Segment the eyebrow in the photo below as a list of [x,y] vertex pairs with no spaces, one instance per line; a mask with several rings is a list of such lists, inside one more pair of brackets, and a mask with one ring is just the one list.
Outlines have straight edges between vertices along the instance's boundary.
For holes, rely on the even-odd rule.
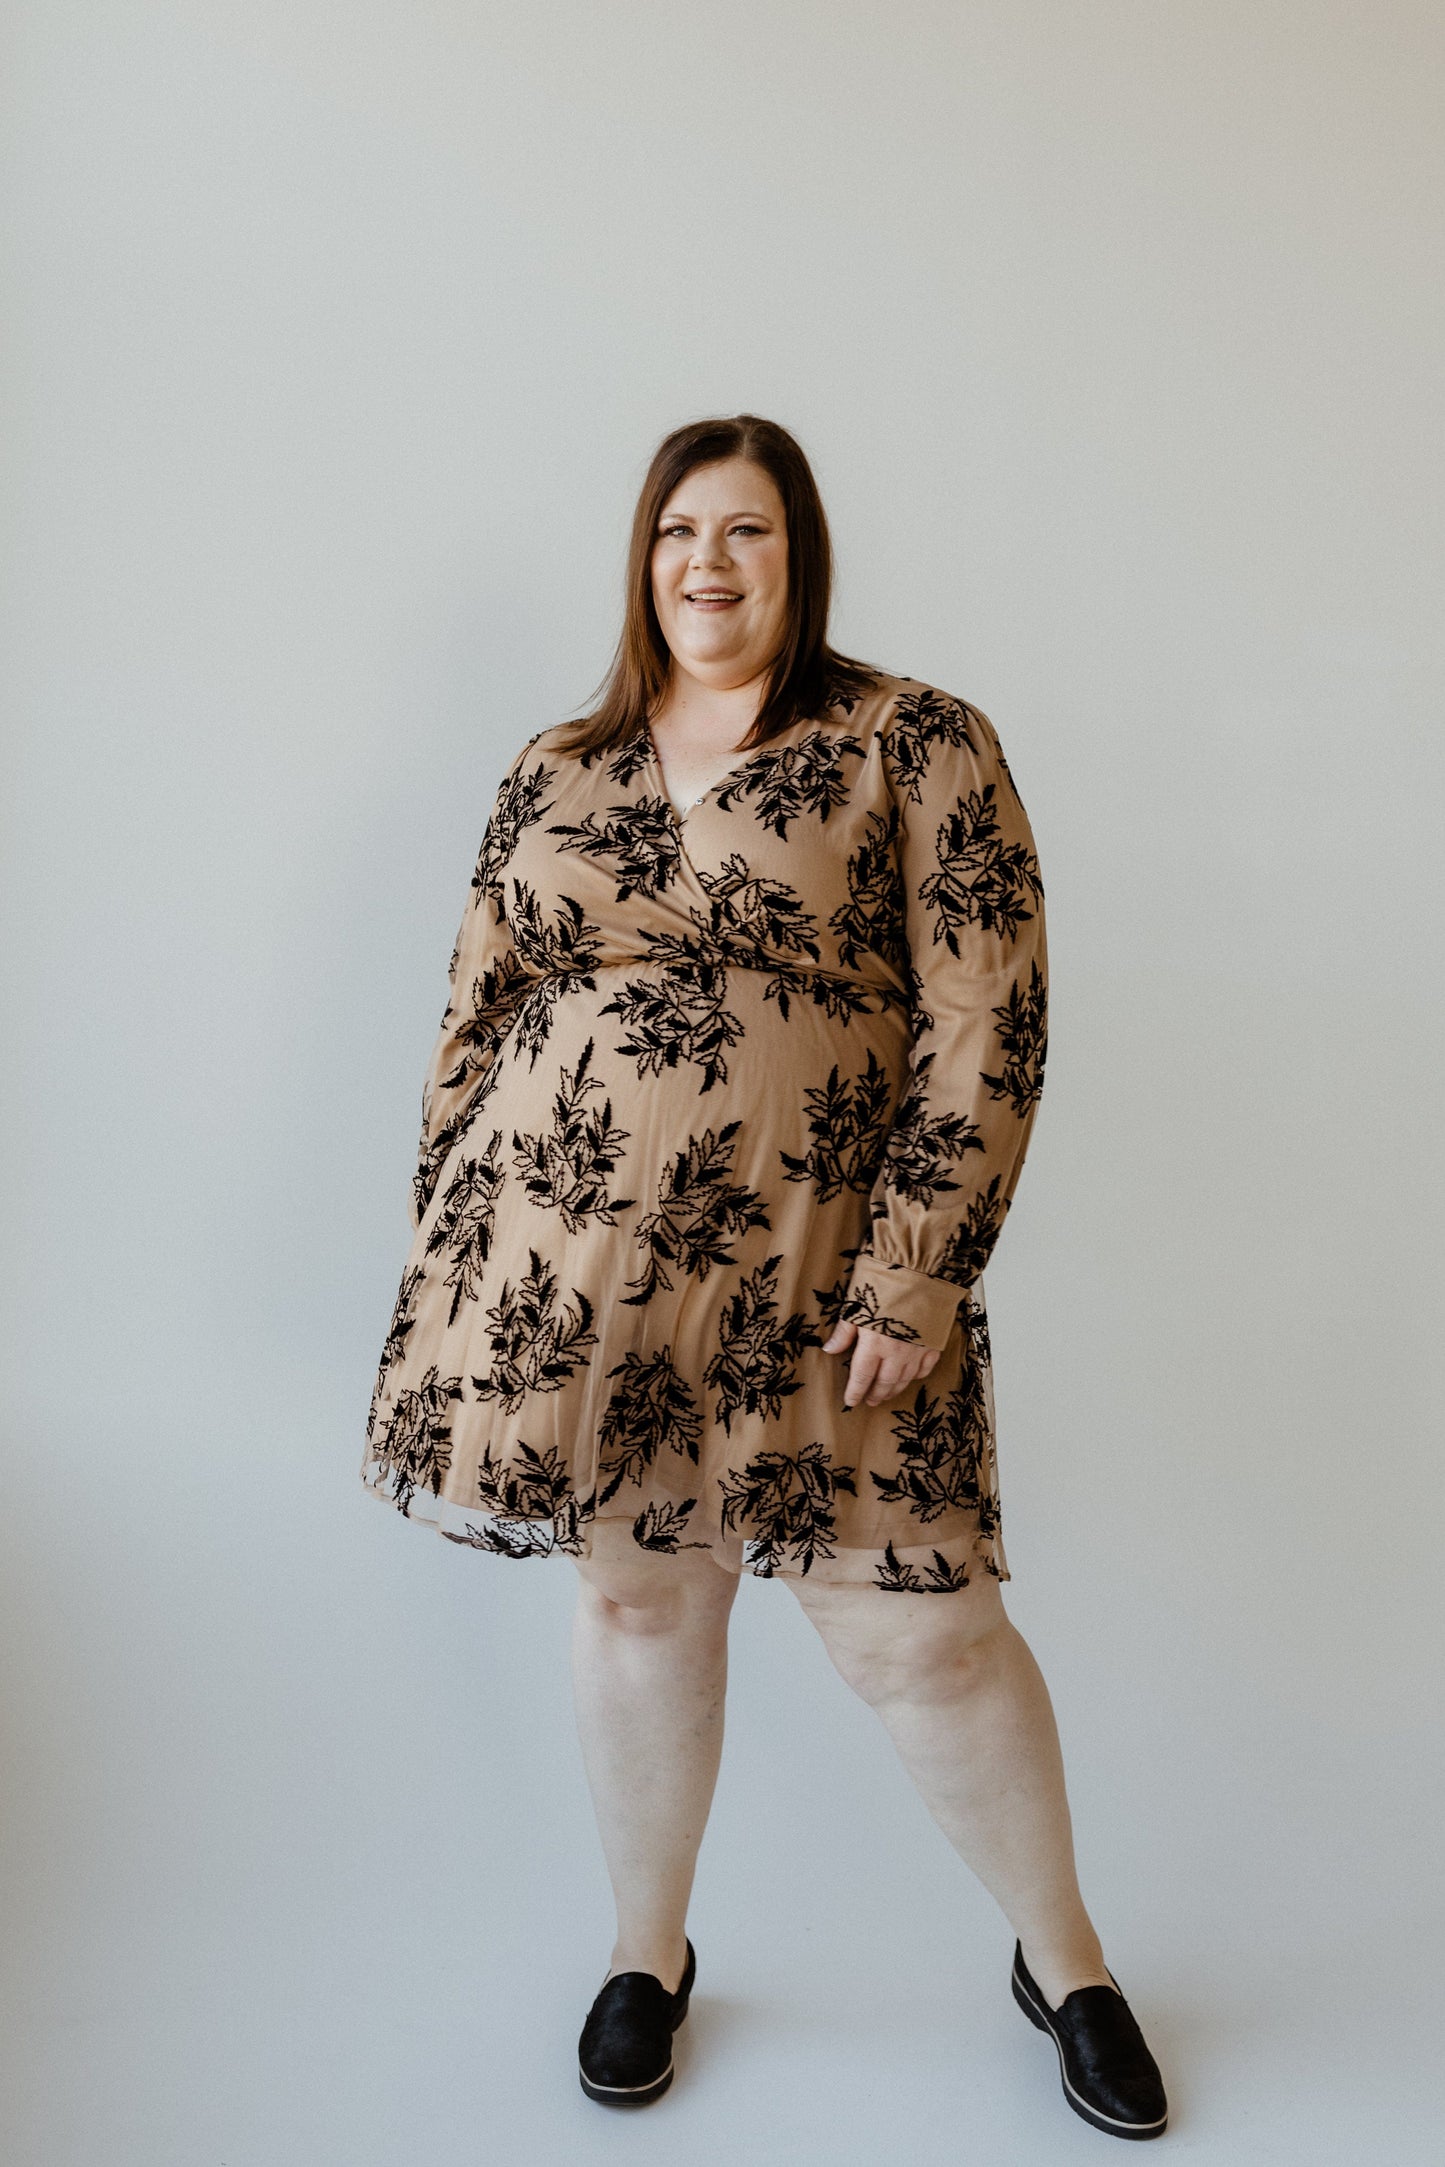
[[[729,521],[744,518],[771,523],[771,516],[759,510],[738,510],[726,515]],[[690,519],[695,515],[679,509],[659,513],[659,524],[664,520],[677,518]]]

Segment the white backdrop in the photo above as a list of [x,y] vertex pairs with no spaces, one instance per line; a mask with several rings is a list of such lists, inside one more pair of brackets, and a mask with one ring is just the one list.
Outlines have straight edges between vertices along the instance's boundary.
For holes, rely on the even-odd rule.
[[738,0],[722,11],[576,0],[14,0],[5,11],[6,1040],[2,2150],[25,2167],[433,2167],[561,2160],[1063,2162],[1103,2156],[1006,1991],[1012,1934],[952,1853],[783,1587],[745,1583],[735,1617],[728,1745],[690,1924],[701,1970],[676,2086],[646,2117],[608,2117],[577,2090],[574,2037],[608,1962],[613,1920],[569,1706],[570,1564],[479,1558],[376,1508],[358,1482],[366,1403],[402,1260],[420,1093],[456,923],[496,778],[523,737],[583,706],[611,656],[627,517],[654,442],[683,419],[751,408],[792,427],[815,462],[839,548],[838,644],[975,701],[995,720],[1031,814],[1050,896],[1050,1076],[1018,1198],[990,1275],[1010,1607],[1050,1679],[1066,1749],[1085,1897],[1170,2080],[1176,2149],[1229,2167],[1431,2157],[1439,1932],[1440,1157],[1441,13],[1409,2]]

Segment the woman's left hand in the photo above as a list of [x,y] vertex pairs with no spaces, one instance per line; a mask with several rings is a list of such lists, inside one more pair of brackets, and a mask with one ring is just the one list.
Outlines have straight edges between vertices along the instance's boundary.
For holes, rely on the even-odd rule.
[[821,1351],[839,1354],[854,1346],[844,1397],[845,1406],[852,1407],[861,1401],[872,1406],[882,1405],[913,1382],[927,1376],[938,1361],[942,1350],[926,1348],[916,1341],[904,1341],[849,1322],[840,1322]]

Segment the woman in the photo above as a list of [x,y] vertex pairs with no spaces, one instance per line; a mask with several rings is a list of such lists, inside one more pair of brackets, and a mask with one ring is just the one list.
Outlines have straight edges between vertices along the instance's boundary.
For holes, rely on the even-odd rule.
[[1164,2088],[1079,1895],[1056,1727],[1043,1677],[1006,1612],[983,1272],[1017,1184],[1043,1081],[1047,975],[1042,884],[1030,826],[991,722],[968,702],[840,655],[826,644],[832,557],[823,509],[803,451],[778,425],[747,415],[677,429],[654,456],[633,520],[624,632],[599,706],[587,718],[542,729],[511,760],[488,822],[451,963],[449,1001],[424,1088],[411,1248],[373,1394],[362,1479],[409,1517],[497,1556],[571,1556],[580,1576],[573,1669],[582,1749],[617,1907],[617,1940],[579,2042],[581,2084],[599,2102],[642,2105],[665,2091],[697,1964],[684,1921],[722,1744],[729,1611],[744,1570],[791,1588],[843,1677],[877,1710],[932,1813],[1015,1927],[1013,1994],[1057,2046],[1066,2099],[1093,2126],[1129,2138],[1164,2130]]

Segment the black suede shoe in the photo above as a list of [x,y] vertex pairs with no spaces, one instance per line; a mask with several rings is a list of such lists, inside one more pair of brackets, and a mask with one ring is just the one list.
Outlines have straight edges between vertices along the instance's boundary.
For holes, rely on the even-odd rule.
[[594,2000],[579,2038],[579,2077],[583,2089],[591,2099],[610,2105],[643,2105],[662,2095],[673,2079],[672,2035],[685,2018],[696,1969],[695,1950],[688,1939],[686,1964],[676,1992],[670,1994],[655,1975],[634,1969],[607,1979]]
[[1079,2115],[1096,2128],[1125,2139],[1148,2139],[1163,2134],[1167,2123],[1167,2104],[1161,2073],[1121,1990],[1100,1984],[1077,1988],[1067,1995],[1057,2009],[1050,2009],[1023,1961],[1021,1943],[1016,1941],[1012,1978],[1013,1995],[1032,2023],[1052,2036],[1058,2050],[1062,2085],[1067,2101]]

